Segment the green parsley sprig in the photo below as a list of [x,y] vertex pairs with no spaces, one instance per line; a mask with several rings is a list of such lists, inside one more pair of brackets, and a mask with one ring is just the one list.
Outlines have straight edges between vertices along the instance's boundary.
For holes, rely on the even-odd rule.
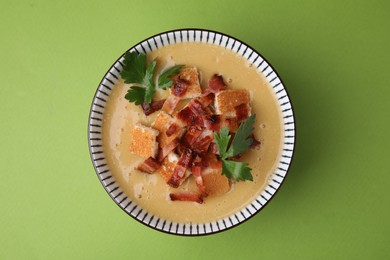
[[248,180],[253,181],[253,177],[251,173],[251,169],[248,163],[229,160],[229,158],[236,156],[248,150],[253,141],[253,138],[248,138],[254,129],[253,125],[255,120],[256,115],[254,114],[241,123],[231,143],[229,149],[228,147],[231,136],[227,127],[226,126],[220,129],[219,135],[216,133],[214,133],[214,139],[216,143],[220,156],[222,160],[222,174],[230,179],[234,179],[236,181],[244,180]]
[[[152,100],[154,94],[156,90],[156,86],[153,78],[155,71],[157,60],[153,60],[147,67],[146,64],[146,55],[142,53],[138,54],[134,52],[128,52],[124,54],[123,69],[121,73],[121,77],[123,78],[125,83],[130,84],[134,84],[130,88],[125,96],[125,99],[136,104],[136,105],[140,105],[143,103],[150,104]],[[183,65],[176,65],[165,70],[160,74],[157,81],[158,83],[158,87],[164,89],[171,87],[173,83],[171,77],[178,74]]]

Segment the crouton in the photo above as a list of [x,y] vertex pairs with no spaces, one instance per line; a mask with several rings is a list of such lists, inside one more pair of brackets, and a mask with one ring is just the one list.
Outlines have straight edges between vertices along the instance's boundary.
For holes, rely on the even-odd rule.
[[159,173],[166,183],[169,179],[170,179],[173,173],[175,167],[178,161],[179,157],[174,153],[170,153],[164,160],[162,163],[161,167],[159,168],[157,172]]
[[193,98],[200,97],[202,93],[202,90],[199,81],[199,73],[196,67],[185,67],[181,69],[179,74],[173,77],[173,82],[174,82],[171,88],[170,87],[170,92],[172,95],[180,97],[182,99],[188,99]]
[[[158,172],[164,180],[166,182],[168,182],[171,178],[173,174],[175,168],[179,160],[179,156],[173,152],[171,152],[163,161],[160,168],[157,170],[157,174]],[[190,173],[188,170],[185,172],[185,176],[182,180],[182,182],[187,178],[189,177]]]
[[[216,196],[221,195],[229,191],[230,189],[230,183],[227,177],[223,175],[222,174],[222,166],[218,167],[212,167],[212,165],[210,165],[210,166],[202,171],[202,176],[204,185],[206,188],[206,193],[210,196]],[[220,163],[222,162],[217,162]]]
[[[155,129],[159,131],[158,139],[157,139],[161,148],[165,147],[167,145],[173,141],[176,138],[181,136],[185,130],[182,126],[182,124],[175,118],[163,111],[160,111],[156,117],[155,121],[153,122],[151,126]],[[172,127],[173,124],[173,126],[177,125],[177,127]]]
[[216,114],[222,114],[228,117],[233,117],[237,116],[236,113],[236,108],[241,105],[246,105],[247,110],[249,111],[249,115],[248,116],[250,115],[250,96],[248,90],[238,89],[236,90],[225,90],[217,92],[215,98],[215,104]]
[[158,149],[157,136],[159,135],[159,131],[155,129],[141,125],[136,125],[132,131],[131,136],[130,151],[133,153],[145,158],[149,158],[150,157],[155,158],[157,154]]

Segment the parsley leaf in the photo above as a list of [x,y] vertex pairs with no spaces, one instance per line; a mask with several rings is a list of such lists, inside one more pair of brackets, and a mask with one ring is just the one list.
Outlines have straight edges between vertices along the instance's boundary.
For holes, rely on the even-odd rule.
[[153,80],[153,76],[156,64],[156,60],[153,60],[149,65],[146,70],[145,76],[143,80],[143,85],[146,86],[145,96],[144,97],[144,101],[148,104],[150,104],[152,100],[152,98],[155,92],[155,85]]
[[244,180],[248,180],[253,181],[253,177],[251,173],[251,169],[247,163],[234,161],[228,159],[246,151],[249,149],[253,139],[247,137],[255,130],[253,126],[255,119],[256,115],[254,114],[241,123],[228,149],[228,145],[231,138],[228,128],[226,126],[220,129],[219,135],[216,133],[214,133],[214,138],[220,155],[222,160],[222,174],[236,181]]
[[252,168],[249,168],[249,164],[244,162],[240,162],[228,160],[223,159],[225,160],[222,160],[222,173],[227,177],[236,181],[244,180],[248,180],[253,181],[253,177],[251,173]]
[[156,65],[156,61],[154,59],[146,68],[146,55],[141,53],[137,54],[134,52],[127,52],[124,57],[123,65],[123,69],[121,75],[125,83],[130,84],[136,84],[140,86],[131,86],[124,98],[130,102],[134,102],[137,106],[143,103],[150,104],[153,96],[155,92],[155,84],[153,80],[153,77]]
[[239,154],[248,150],[253,141],[253,139],[248,139],[249,135],[254,131],[254,127],[253,126],[255,119],[256,115],[254,114],[248,118],[242,123],[240,125],[236,133],[229,149],[226,154],[226,158],[235,156]]
[[142,87],[136,86],[135,86],[130,87],[130,88],[125,96],[125,100],[126,99],[130,102],[134,102],[136,106],[137,105],[141,105],[143,102],[145,95],[146,89]]
[[146,59],[146,55],[142,53],[138,54],[134,52],[127,52],[124,57],[124,59],[123,64],[124,62],[123,70],[121,73],[122,78],[124,79],[125,83],[129,84],[132,83],[137,83],[141,84],[143,81],[145,74]]
[[165,70],[159,75],[158,80],[158,84],[159,88],[165,89],[171,87],[173,83],[172,79],[170,78],[171,76],[179,74],[179,70],[185,65],[176,65],[174,66],[169,68]]
[[222,153],[222,151],[226,152],[231,136],[230,134],[229,136],[229,131],[227,126],[222,127],[220,130],[219,136],[216,132],[214,132],[214,136],[215,142],[222,158],[225,158],[225,154]]

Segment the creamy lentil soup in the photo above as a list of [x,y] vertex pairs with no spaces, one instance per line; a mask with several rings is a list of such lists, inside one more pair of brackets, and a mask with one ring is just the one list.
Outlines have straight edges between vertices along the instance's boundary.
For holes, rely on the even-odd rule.
[[[252,114],[256,114],[255,129],[254,134],[261,143],[260,148],[247,151],[239,160],[249,163],[252,169],[253,181],[244,181],[232,183],[230,191],[222,195],[216,196],[209,196],[202,204],[182,201],[170,201],[169,193],[180,191],[192,191],[196,190],[195,180],[191,175],[179,188],[175,189],[166,184],[159,174],[145,174],[134,169],[145,159],[130,153],[130,134],[137,123],[141,123],[149,127],[154,120],[157,112],[145,117],[141,108],[133,103],[129,103],[124,97],[130,87],[121,80],[117,82],[112,91],[104,113],[103,124],[103,147],[109,168],[123,191],[127,194],[131,200],[150,213],[161,218],[180,223],[200,223],[214,221],[229,216],[244,207],[260,194],[267,183],[269,177],[275,169],[281,153],[282,141],[282,127],[281,113],[271,88],[263,77],[245,59],[234,52],[221,47],[205,43],[189,43],[179,43],[159,48],[147,54],[148,62],[156,58],[158,66],[155,71],[159,72],[168,66],[179,64],[197,67],[200,72],[201,84],[203,88],[214,74],[219,74],[223,76],[230,89],[246,89],[250,91],[252,100],[251,104]],[[163,91],[156,94],[155,98],[161,98],[166,96],[168,91]]]

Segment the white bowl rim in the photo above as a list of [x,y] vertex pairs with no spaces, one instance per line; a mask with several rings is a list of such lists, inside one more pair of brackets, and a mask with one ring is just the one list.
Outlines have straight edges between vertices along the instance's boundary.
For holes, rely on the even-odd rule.
[[[91,160],[98,178],[103,187],[114,202],[127,214],[139,222],[155,230],[170,234],[188,236],[199,236],[213,234],[228,230],[245,222],[263,209],[275,195],[285,180],[293,158],[296,140],[296,126],[292,104],[286,89],[282,80],[270,63],[257,51],[249,45],[230,35],[209,29],[189,28],[180,28],[159,33],[142,40],[128,49],[117,59],[104,75],[95,92],[90,109],[88,124],[88,143]],[[257,67],[258,72],[262,73],[274,91],[280,106],[284,128],[283,151],[279,159],[279,165],[271,175],[268,183],[259,196],[249,204],[243,206],[241,210],[225,218],[205,223],[178,223],[154,217],[140,207],[138,213],[136,210],[138,206],[130,200],[115,181],[105,161],[101,143],[102,141],[98,125],[101,127],[104,107],[101,102],[106,103],[105,97],[109,97],[110,87],[114,85],[120,71],[116,66],[121,67],[120,63],[127,51],[146,52],[153,50],[152,44],[157,48],[176,42],[179,36],[181,42],[186,42],[184,35],[187,36],[187,41],[206,42],[214,44],[219,40],[219,45],[225,42],[225,48],[229,48],[242,56]],[[213,37],[213,42],[210,42],[210,37]],[[166,41],[162,38],[166,36]]]

